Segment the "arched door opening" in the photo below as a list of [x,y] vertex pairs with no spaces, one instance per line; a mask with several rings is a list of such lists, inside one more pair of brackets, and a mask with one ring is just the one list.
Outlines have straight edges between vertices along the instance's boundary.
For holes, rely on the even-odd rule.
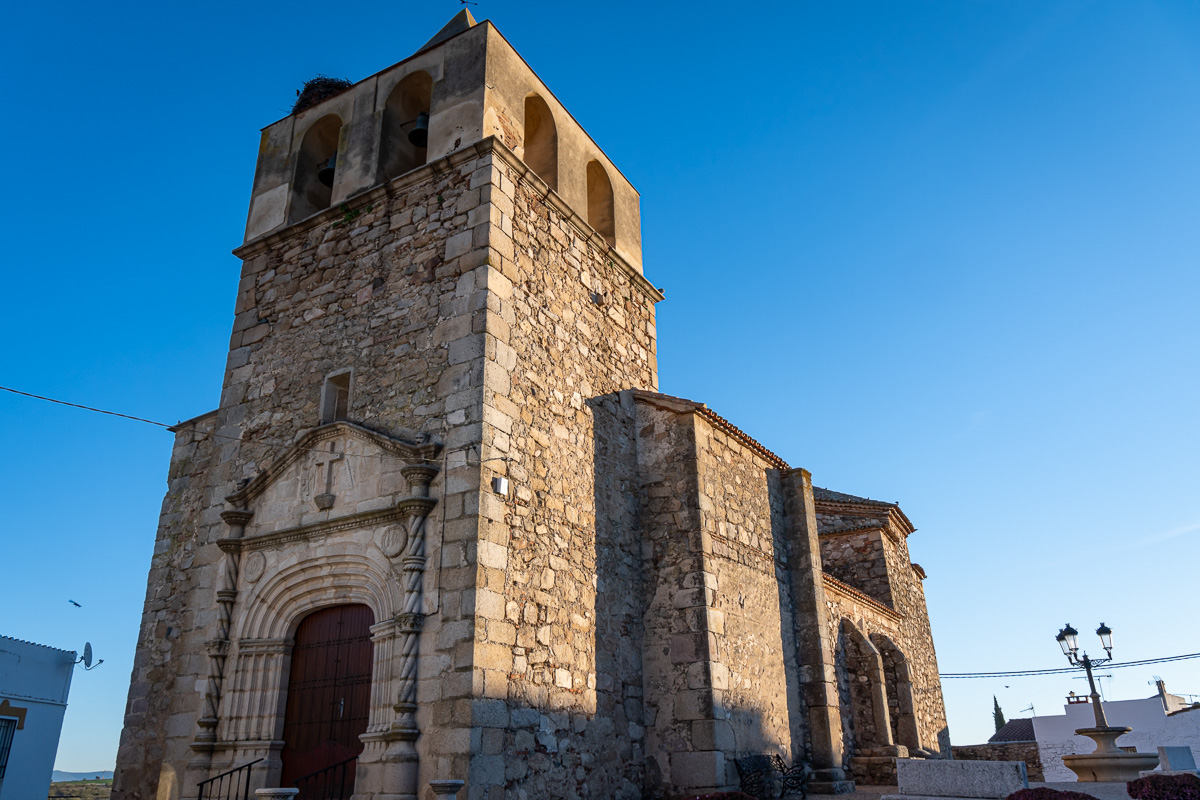
[[369,716],[373,653],[370,628],[375,622],[371,608],[354,603],[321,609],[304,618],[296,631],[288,683],[283,734],[281,786],[288,789],[307,776],[315,776],[303,782],[299,799],[326,797],[331,784],[343,787],[348,798],[353,790],[354,774],[353,763],[338,769],[330,769],[357,757],[364,749],[359,737],[366,732]]

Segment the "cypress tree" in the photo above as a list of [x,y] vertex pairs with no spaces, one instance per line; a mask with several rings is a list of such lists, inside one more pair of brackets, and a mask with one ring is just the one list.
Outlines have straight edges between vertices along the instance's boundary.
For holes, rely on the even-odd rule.
[[995,695],[993,696],[994,704],[994,709],[993,714],[996,733],[1002,729],[1006,723],[1004,715]]

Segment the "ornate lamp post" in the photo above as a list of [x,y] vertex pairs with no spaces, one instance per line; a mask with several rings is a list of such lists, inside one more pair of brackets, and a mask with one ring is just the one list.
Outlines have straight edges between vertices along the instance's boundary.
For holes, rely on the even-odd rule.
[[1076,734],[1086,736],[1096,742],[1096,750],[1089,754],[1066,755],[1062,757],[1063,764],[1076,773],[1080,782],[1111,781],[1127,781],[1137,778],[1140,771],[1153,769],[1158,761],[1157,754],[1123,752],[1116,744],[1116,739],[1133,729],[1126,727],[1115,727],[1108,724],[1094,678],[1093,668],[1112,661],[1112,630],[1102,622],[1096,632],[1107,655],[1103,658],[1090,658],[1085,651],[1080,656],[1078,644],[1078,631],[1068,623],[1055,637],[1071,665],[1086,670],[1095,720],[1095,727],[1077,729]]
[[1092,668],[1110,662],[1112,658],[1112,630],[1102,622],[1096,631],[1107,654],[1107,658],[1091,659],[1085,651],[1080,658],[1078,651],[1078,631],[1068,624],[1055,636],[1071,665],[1084,669],[1088,679],[1096,726],[1098,728],[1105,728],[1109,727],[1095,683]]

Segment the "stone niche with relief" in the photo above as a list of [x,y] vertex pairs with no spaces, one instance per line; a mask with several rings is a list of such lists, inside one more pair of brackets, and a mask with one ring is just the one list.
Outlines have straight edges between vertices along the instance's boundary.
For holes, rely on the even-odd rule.
[[[303,434],[292,449],[227,500],[228,514],[248,517],[239,537],[235,528],[223,547],[241,551],[240,586],[243,593],[256,594],[252,586],[265,574],[280,574],[312,561],[311,569],[320,569],[320,561],[335,556],[375,554],[381,564],[391,562],[392,581],[398,579],[399,561],[406,552],[416,524],[424,526],[437,501],[430,496],[430,483],[438,473],[440,446],[425,434],[393,438],[348,422],[335,422]],[[243,595],[242,601],[248,608],[250,597]],[[388,589],[403,590],[394,584]]]

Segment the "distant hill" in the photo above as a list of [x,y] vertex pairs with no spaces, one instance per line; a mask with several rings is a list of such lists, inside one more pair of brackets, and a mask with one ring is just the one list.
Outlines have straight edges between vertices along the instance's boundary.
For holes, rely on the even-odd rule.
[[98,778],[103,779],[110,779],[114,776],[112,771],[78,772],[69,772],[53,770],[52,775],[52,783],[70,781],[93,780]]

